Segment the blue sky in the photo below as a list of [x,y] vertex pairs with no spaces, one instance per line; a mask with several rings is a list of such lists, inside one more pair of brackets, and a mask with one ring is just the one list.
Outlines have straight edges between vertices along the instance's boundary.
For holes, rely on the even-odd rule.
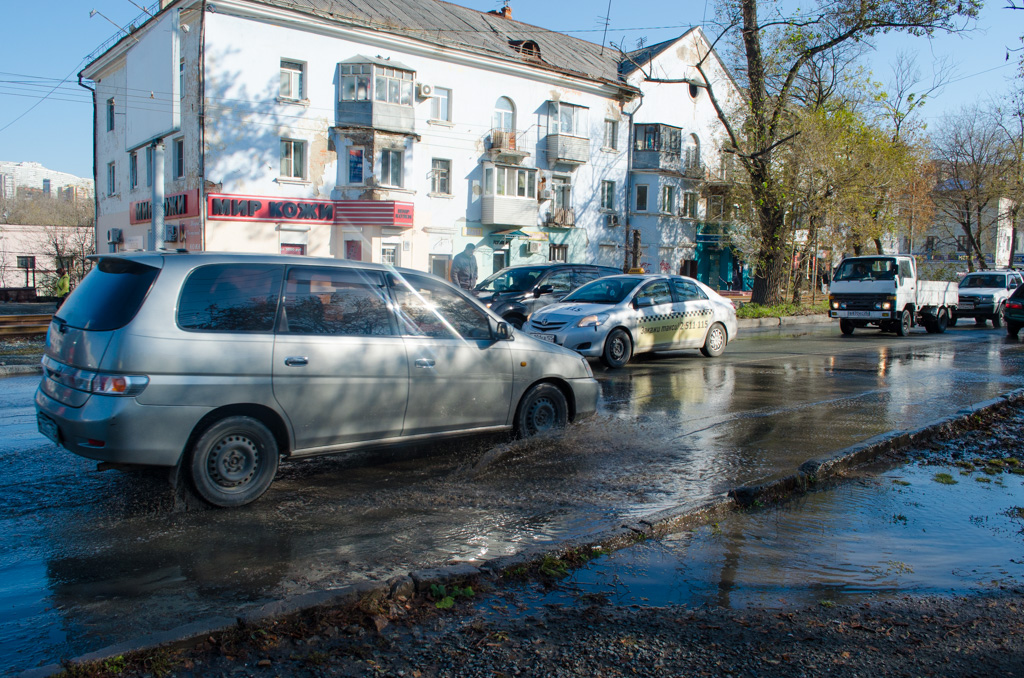
[[[140,7],[153,3],[140,0],[55,0],[51,2],[0,0],[4,29],[0,57],[0,161],[38,161],[49,168],[91,178],[92,174],[91,101],[89,93],[77,85],[77,74],[86,63],[84,58],[115,34],[118,29],[142,14]],[[878,38],[868,65],[879,80],[887,78],[889,64],[899,50],[915,54],[923,74],[928,76],[933,60],[947,55],[955,64],[957,76],[922,112],[933,128],[944,113],[974,102],[982,103],[1003,97],[1015,86],[1017,53],[1005,61],[1007,47],[1018,48],[1024,29],[1024,11],[1005,10],[1006,0],[988,0],[977,28],[969,35],[942,37],[930,40],[892,35]],[[513,17],[518,20],[601,43],[606,15],[610,14],[607,39],[631,49],[642,36],[651,44],[679,35],[685,28],[711,17],[714,0],[612,0],[610,12],[608,0],[512,0]],[[485,11],[501,7],[501,0],[458,0],[457,4]]]

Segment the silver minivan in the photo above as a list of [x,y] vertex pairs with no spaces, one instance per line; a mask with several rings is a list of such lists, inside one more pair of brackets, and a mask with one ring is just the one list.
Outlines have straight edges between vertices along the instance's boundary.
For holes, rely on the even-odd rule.
[[80,456],[117,465],[180,467],[201,498],[218,507],[240,506],[260,497],[274,480],[280,456],[295,458],[350,451],[378,445],[432,440],[440,436],[510,430],[521,436],[555,428],[596,411],[598,386],[586,361],[575,353],[517,332],[470,296],[431,274],[367,263],[293,256],[208,253],[141,252],[97,256],[94,268],[54,316],[48,332],[42,380],[35,397],[40,432]]

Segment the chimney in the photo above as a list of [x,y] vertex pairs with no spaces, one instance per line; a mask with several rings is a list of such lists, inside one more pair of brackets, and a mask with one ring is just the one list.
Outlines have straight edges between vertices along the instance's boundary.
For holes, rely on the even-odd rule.
[[501,15],[503,18],[511,20],[512,18],[512,11],[510,6],[507,1],[501,9]]

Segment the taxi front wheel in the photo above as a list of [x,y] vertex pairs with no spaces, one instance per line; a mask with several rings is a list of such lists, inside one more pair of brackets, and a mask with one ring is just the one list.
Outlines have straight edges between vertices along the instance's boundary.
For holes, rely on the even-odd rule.
[[617,328],[610,333],[605,341],[604,348],[601,358],[603,363],[610,368],[620,368],[626,365],[631,358],[632,350],[632,342],[627,332],[621,328]]

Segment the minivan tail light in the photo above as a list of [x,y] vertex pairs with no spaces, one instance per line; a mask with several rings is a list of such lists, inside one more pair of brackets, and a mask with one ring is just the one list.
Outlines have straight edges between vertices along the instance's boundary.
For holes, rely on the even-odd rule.
[[140,375],[122,375],[108,374],[73,368],[62,364],[44,355],[42,362],[44,372],[46,377],[62,385],[75,390],[96,394],[118,396],[136,396],[142,393],[148,384],[148,377]]

